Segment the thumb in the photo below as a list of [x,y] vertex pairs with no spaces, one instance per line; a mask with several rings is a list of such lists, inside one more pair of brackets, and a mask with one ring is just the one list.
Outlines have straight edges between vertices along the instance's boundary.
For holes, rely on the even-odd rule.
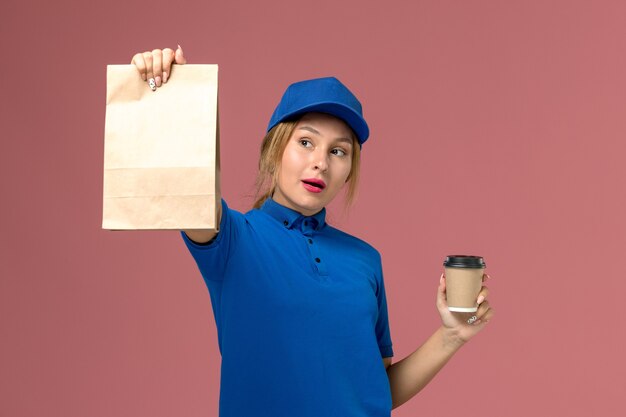
[[175,63],[178,64],[186,64],[187,62],[186,58],[184,57],[182,48],[179,44],[178,47],[176,51],[175,52]]
[[446,292],[446,286],[445,277],[443,273],[442,273],[439,284],[437,294],[437,305],[442,307],[446,307],[447,309]]

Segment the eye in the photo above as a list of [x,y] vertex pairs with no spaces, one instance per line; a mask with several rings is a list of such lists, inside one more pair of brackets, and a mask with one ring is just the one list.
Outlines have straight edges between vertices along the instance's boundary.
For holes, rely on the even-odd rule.
[[311,147],[312,145],[311,141],[307,139],[303,138],[304,139],[300,139],[299,142],[303,147]]
[[336,148],[332,150],[331,153],[338,156],[344,156],[348,154],[343,150],[344,149],[339,148]]

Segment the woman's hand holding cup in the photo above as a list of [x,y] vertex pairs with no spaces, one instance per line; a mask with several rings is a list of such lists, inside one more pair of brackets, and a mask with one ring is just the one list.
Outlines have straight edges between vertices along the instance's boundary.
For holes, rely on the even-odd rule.
[[[489,291],[483,282],[490,277],[483,272],[483,268],[474,268],[481,265],[449,265],[448,266],[463,267],[459,269],[446,267],[446,271],[440,277],[437,299],[437,305],[443,326],[451,336],[451,342],[463,344],[475,336],[489,321],[493,317],[494,311],[487,300]],[[448,279],[446,272],[454,273],[454,288],[448,288]],[[451,305],[450,295],[454,295]],[[454,290],[455,294],[450,294],[450,290]],[[481,257],[480,262],[483,262]]]
[[176,51],[169,48],[153,50],[135,54],[131,61],[137,68],[142,79],[148,82],[153,92],[164,83],[166,83],[171,73],[171,66],[173,63],[178,64],[186,64],[186,60],[183,54],[183,50],[179,44]]

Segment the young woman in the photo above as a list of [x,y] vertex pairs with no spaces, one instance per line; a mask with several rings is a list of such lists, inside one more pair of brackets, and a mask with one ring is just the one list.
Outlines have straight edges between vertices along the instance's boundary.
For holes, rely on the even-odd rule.
[[[424,344],[403,360],[392,364],[393,353],[380,255],[372,246],[327,224],[325,208],[346,185],[348,202],[353,198],[359,174],[360,151],[369,134],[359,101],[338,79],[329,77],[293,83],[286,91],[271,118],[261,149],[259,168],[260,197],[252,210],[244,214],[231,210],[223,200],[219,212],[219,232],[191,230],[180,232],[198,266],[210,293],[221,355],[220,416],[321,417],[336,416],[389,417],[392,409],[406,402],[424,387],[460,347],[480,331],[495,314],[486,300],[488,289],[483,286],[477,301],[479,308],[474,317],[449,312],[446,303],[444,274],[440,279],[436,303],[443,324]],[[132,60],[144,80],[156,90],[167,81],[172,63],[186,64],[180,45],[177,50],[166,49],[136,54]]]

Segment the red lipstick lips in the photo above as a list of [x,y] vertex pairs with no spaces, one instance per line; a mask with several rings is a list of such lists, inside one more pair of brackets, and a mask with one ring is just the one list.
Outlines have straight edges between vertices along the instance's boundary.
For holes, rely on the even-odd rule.
[[318,193],[322,191],[326,186],[326,185],[323,180],[312,178],[308,179],[301,180],[305,189],[312,192]]

